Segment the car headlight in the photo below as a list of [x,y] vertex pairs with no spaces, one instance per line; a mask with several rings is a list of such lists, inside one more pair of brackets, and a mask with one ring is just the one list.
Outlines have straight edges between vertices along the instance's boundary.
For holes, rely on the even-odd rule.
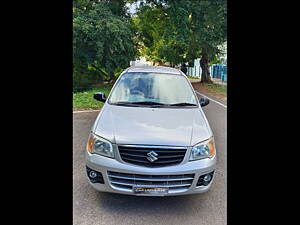
[[215,156],[216,152],[214,141],[213,137],[208,140],[203,142],[196,145],[192,148],[190,156],[190,160],[197,160],[207,158],[211,158]]
[[108,141],[100,137],[95,135],[92,133],[91,132],[87,143],[87,150],[88,152],[97,154],[109,157],[114,158],[114,153],[112,144]]

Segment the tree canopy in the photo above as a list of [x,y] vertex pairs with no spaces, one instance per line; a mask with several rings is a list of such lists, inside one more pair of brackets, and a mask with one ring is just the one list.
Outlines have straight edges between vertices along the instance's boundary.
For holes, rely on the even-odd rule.
[[140,54],[143,54],[151,60],[166,62],[173,64],[188,62],[192,64],[195,58],[201,57],[202,77],[203,81],[209,81],[209,62],[215,59],[216,56],[221,53],[219,46],[226,41],[227,25],[227,9],[226,0],[146,0],[139,9],[137,15],[134,21],[138,31],[139,39],[142,43],[140,45],[142,49]]
[[184,43],[168,34],[167,32],[169,32],[171,23],[170,18],[161,8],[157,7],[153,7],[149,5],[143,5],[138,9],[137,16],[133,20],[136,27],[138,41],[139,39],[140,54],[146,57],[148,60],[157,62],[162,63],[168,62],[172,64],[178,64],[184,62],[185,47]]
[[[202,70],[202,82],[210,82],[209,69],[210,62],[215,61],[217,56],[221,53],[220,46],[226,41],[227,25],[227,7],[226,0],[75,0],[73,6],[73,51],[74,73],[74,84],[79,85],[85,82],[83,79],[87,80],[97,78],[110,80],[123,69],[129,66],[129,62],[140,55],[144,56],[150,61],[161,63],[169,62],[172,66],[188,62],[191,66],[196,58],[201,58],[200,63]],[[141,3],[137,10],[136,15],[130,15],[126,4],[135,2]]]
[[75,2],[73,10],[73,57],[75,82],[78,81],[78,76],[95,75],[95,74],[102,78],[110,79],[114,79],[114,74],[120,70],[129,66],[129,62],[135,58],[136,52],[136,46],[134,40],[134,33],[131,25],[128,21],[128,17],[125,12],[124,8],[124,4],[119,5],[104,1],[97,2],[80,0]]

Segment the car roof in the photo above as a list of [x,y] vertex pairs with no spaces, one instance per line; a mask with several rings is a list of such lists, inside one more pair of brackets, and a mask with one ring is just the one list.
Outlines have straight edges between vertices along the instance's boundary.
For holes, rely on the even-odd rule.
[[174,74],[178,75],[182,75],[180,71],[174,68],[161,66],[133,66],[128,68],[127,68],[126,72],[144,72],[159,73]]

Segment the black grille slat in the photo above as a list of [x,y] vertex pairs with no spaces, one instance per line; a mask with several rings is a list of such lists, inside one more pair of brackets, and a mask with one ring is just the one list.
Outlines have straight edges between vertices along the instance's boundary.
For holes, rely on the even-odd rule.
[[151,163],[155,163],[154,164],[156,163],[158,164],[167,163],[171,163],[180,162],[183,160],[181,159],[178,159],[174,160],[159,160]]
[[139,155],[135,154],[132,154],[124,152],[123,151],[122,155],[132,157],[140,157],[145,158],[147,157],[143,154],[137,154]]
[[160,159],[169,158],[175,158],[182,157],[182,159],[185,155],[186,154],[183,154],[179,155],[160,155],[159,157]]
[[143,163],[148,161],[145,160],[140,160],[133,158],[128,158],[123,156],[122,159],[125,161],[131,161],[139,163]]
[[[156,149],[154,150],[158,153],[165,153],[166,150],[170,153],[182,153],[186,151],[186,149],[179,150],[162,149],[164,150],[160,149],[158,149],[154,148],[151,150]],[[129,151],[142,152],[146,152],[150,151],[147,149],[151,149],[152,148],[140,149],[137,148],[127,149],[126,148],[121,150],[125,151]]]
[[[132,157],[139,157],[146,158],[148,157],[144,154],[134,154],[123,152],[122,151],[122,155]],[[158,158],[173,158],[184,157],[184,154],[179,154],[181,155],[162,155]]]
[[[123,161],[133,164],[148,167],[160,167],[174,165],[181,163],[184,158],[186,151],[186,149],[182,148],[161,148],[155,146],[145,147],[138,147],[118,146],[119,152],[121,157]],[[150,152],[153,151],[158,154],[157,158],[159,159],[151,163],[147,158],[149,156],[146,154]]]

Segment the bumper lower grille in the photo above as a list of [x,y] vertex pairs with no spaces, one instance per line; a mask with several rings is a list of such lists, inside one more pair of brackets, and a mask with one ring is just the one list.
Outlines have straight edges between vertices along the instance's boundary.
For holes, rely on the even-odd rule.
[[141,185],[145,187],[168,187],[170,192],[175,191],[179,192],[185,191],[192,185],[194,178],[194,174],[172,175],[145,175],[133,174],[114,172],[108,171],[108,175],[109,181],[111,185],[117,188],[125,189],[129,191],[132,191],[134,185]]
[[[160,167],[174,165],[181,163],[183,160],[187,149],[185,148],[156,148],[152,146],[150,147],[146,147],[118,146],[119,152],[121,157],[123,161],[133,164],[148,167]],[[149,157],[148,153],[151,153],[149,152],[153,152],[156,154],[157,160],[150,162],[147,158]]]

